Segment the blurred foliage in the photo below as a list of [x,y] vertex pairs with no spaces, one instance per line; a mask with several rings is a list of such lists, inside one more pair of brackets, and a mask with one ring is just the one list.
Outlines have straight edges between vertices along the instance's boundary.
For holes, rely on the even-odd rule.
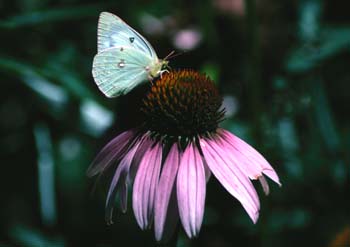
[[[0,153],[1,163],[0,246],[104,246],[155,246],[153,232],[139,230],[129,208],[127,215],[117,214],[114,226],[106,226],[103,215],[107,181],[102,180],[92,195],[93,183],[85,175],[86,168],[100,148],[121,130],[132,127],[137,117],[132,114],[142,87],[125,97],[111,100],[104,97],[95,86],[91,74],[92,59],[96,52],[96,29],[99,12],[109,11],[120,16],[147,37],[161,58],[173,50],[177,33],[183,29],[196,27],[202,35],[198,45],[170,62],[173,68],[189,67],[206,72],[214,79],[224,96],[230,96],[229,104],[224,106],[232,112],[221,125],[246,140],[263,153],[279,173],[283,187],[273,186],[271,195],[265,198],[260,191],[262,204],[260,220],[254,226],[239,204],[213,179],[209,181],[204,224],[198,239],[188,240],[180,231],[177,246],[349,246],[347,239],[350,219],[349,208],[350,127],[349,123],[350,101],[350,19],[347,2],[326,0],[274,1],[262,0],[153,1],[86,1],[14,0],[0,2],[0,31],[1,35],[0,58],[1,92],[0,103]],[[146,31],[155,28],[148,21],[151,16],[160,28],[157,32]]]

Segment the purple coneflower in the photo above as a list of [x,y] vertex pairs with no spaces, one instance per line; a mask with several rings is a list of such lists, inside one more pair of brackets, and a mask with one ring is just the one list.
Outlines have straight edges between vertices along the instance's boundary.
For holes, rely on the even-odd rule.
[[127,200],[128,186],[133,185],[132,200],[132,205],[137,222],[142,229],[148,229],[154,222],[155,236],[158,241],[168,239],[173,233],[179,218],[186,233],[191,238],[197,236],[200,230],[204,213],[206,190],[206,183],[212,173],[225,189],[239,201],[254,223],[258,220],[260,204],[258,196],[251,180],[259,180],[265,193],[269,194],[269,187],[263,175],[266,175],[280,186],[279,177],[264,157],[248,144],[228,131],[218,127],[219,122],[223,119],[224,113],[221,107],[222,100],[212,81],[207,77],[191,70],[183,70],[163,74],[162,78],[155,82],[143,101],[142,111],[145,118],[143,125],[138,128],[129,130],[122,133],[109,142],[96,157],[88,171],[89,176],[100,174],[111,168],[115,170],[108,193],[106,203],[106,222],[111,222],[114,203],[117,194],[119,194],[121,211],[125,212],[127,208]]

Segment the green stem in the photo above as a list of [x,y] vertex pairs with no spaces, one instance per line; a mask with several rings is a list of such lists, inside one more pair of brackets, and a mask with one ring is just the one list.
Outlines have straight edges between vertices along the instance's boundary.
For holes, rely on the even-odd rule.
[[261,62],[260,43],[260,39],[258,27],[258,20],[256,10],[256,0],[245,0],[246,26],[247,24],[247,44],[248,52],[247,56],[246,79],[247,90],[249,91],[248,98],[249,96],[249,111],[253,119],[254,125],[253,132],[253,136],[259,140],[260,118],[262,110],[261,97]]

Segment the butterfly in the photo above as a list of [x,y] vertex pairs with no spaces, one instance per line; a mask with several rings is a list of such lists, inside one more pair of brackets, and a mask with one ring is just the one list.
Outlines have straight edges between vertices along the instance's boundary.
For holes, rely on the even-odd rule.
[[168,64],[167,60],[168,56],[164,59],[159,59],[156,53],[150,43],[146,39],[117,16],[107,12],[101,12],[98,24],[98,52],[95,56],[93,62],[92,74],[99,89],[108,97],[115,97],[126,94],[138,85],[144,81],[151,80],[157,76],[161,76]]

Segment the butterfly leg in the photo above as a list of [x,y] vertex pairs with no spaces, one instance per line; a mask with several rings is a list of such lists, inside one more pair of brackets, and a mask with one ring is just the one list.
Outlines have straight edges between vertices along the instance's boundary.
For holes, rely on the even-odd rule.
[[164,70],[162,70],[158,73],[160,73],[160,77],[162,78],[162,74],[165,72],[170,73],[170,71],[166,69]]
[[153,85],[153,77],[149,75],[148,78],[148,79],[150,83],[152,87]]

